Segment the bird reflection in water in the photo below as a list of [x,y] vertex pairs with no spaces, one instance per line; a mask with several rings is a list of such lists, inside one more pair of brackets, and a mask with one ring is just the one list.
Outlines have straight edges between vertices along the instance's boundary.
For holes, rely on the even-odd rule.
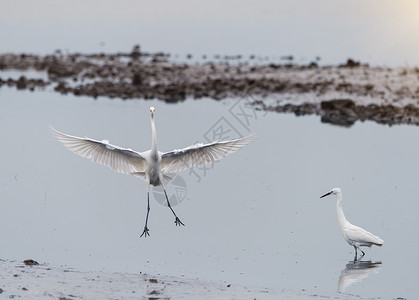
[[378,261],[378,262],[356,260],[354,261],[349,261],[346,265],[345,269],[343,269],[339,278],[338,287],[338,292],[341,293],[351,285],[360,282],[371,275],[378,273],[382,266],[382,262]]

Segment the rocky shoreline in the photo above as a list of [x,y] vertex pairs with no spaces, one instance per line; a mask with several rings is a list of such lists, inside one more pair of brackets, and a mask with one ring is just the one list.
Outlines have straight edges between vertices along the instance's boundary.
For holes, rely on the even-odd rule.
[[[290,112],[298,115],[315,114],[321,116],[322,121],[343,126],[350,126],[359,120],[371,120],[381,124],[410,124],[419,125],[419,68],[394,68],[372,67],[350,59],[344,64],[336,66],[319,66],[316,61],[304,66],[293,64],[291,60],[284,64],[271,63],[259,64],[251,58],[245,60],[240,56],[222,60],[185,63],[170,61],[170,54],[142,52],[139,46],[135,46],[131,52],[110,54],[63,54],[59,52],[43,56],[27,54],[0,54],[0,87],[4,85],[22,90],[32,90],[51,88],[58,93],[89,96],[94,98],[103,96],[112,98],[133,99],[159,99],[167,102],[174,103],[188,99],[210,98],[216,100],[231,98],[245,98],[257,109],[280,112]],[[46,73],[48,79],[30,78],[23,73],[29,70]],[[19,79],[4,78],[3,71],[10,70],[23,71]]]

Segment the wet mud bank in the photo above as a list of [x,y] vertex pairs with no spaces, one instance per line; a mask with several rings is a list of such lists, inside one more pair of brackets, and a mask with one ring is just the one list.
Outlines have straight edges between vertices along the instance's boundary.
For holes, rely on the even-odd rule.
[[161,275],[154,276],[140,272],[138,274],[99,272],[83,272],[63,266],[50,266],[44,263],[30,264],[23,262],[12,261],[0,259],[0,293],[3,298],[40,299],[60,299],[64,300],[77,299],[153,299],[158,300],[181,299],[282,299],[302,300],[307,299],[366,299],[359,296],[331,293],[320,294],[307,291],[293,291],[287,290],[275,291],[264,288],[250,288],[223,281],[214,282],[197,279],[190,279],[183,277],[174,277]]
[[293,113],[298,116],[314,114],[319,115],[323,123],[328,123],[341,126],[348,127],[352,126],[357,121],[375,121],[376,123],[389,125],[402,124],[408,124],[419,125],[419,107],[411,104],[401,107],[390,105],[381,105],[375,104],[361,105],[357,105],[356,102],[350,99],[336,99],[332,100],[322,101],[319,104],[306,103],[299,105],[288,104],[272,106],[266,105],[261,101],[256,101],[252,104],[260,110]]
[[[350,126],[359,120],[370,120],[383,124],[412,124],[419,125],[419,68],[394,68],[372,67],[350,59],[344,64],[336,66],[320,66],[315,62],[305,65],[296,65],[289,61],[285,64],[273,63],[259,64],[250,58],[245,60],[240,56],[222,60],[193,62],[185,63],[172,61],[169,54],[161,53],[148,53],[140,51],[140,47],[136,46],[131,52],[110,54],[63,54],[59,52],[44,56],[25,54],[0,54],[0,86],[8,86],[23,90],[51,89],[59,93],[89,96],[94,98],[102,96],[126,99],[159,99],[167,102],[174,103],[188,99],[210,98],[220,100],[228,98],[245,99],[257,109],[272,111],[293,113],[297,115],[315,114],[321,116],[322,121],[343,126]],[[24,73],[29,70],[46,74],[45,78],[34,78]],[[22,75],[18,78],[7,78],[8,70],[21,71]]]

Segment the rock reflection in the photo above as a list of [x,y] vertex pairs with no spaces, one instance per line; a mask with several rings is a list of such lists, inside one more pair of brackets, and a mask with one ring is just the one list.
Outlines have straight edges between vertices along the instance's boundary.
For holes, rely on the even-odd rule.
[[382,266],[382,262],[360,261],[349,261],[344,270],[343,269],[339,278],[338,287],[338,292],[342,293],[346,289],[353,284],[361,281],[373,274],[376,274]]

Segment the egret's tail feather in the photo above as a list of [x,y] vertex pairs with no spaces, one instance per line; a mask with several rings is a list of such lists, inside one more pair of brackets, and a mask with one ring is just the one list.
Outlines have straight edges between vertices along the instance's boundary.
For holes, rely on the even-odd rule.
[[[144,180],[146,180],[146,176],[145,172],[133,172],[129,174],[133,176],[139,177]],[[167,175],[165,175],[163,174],[164,183],[166,184],[172,180],[173,178]]]
[[376,243],[374,243],[375,245],[381,247],[382,246],[384,242],[381,238],[377,237],[377,239],[378,239]]
[[133,172],[131,173],[130,174],[130,175],[139,177],[143,179],[144,180],[146,179],[146,175],[145,172]]

